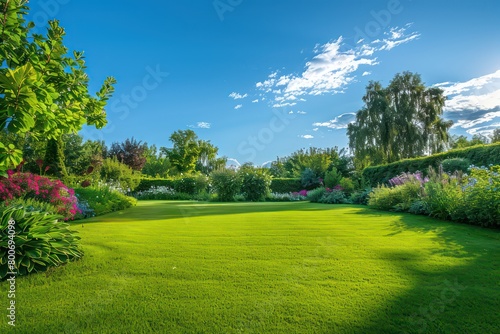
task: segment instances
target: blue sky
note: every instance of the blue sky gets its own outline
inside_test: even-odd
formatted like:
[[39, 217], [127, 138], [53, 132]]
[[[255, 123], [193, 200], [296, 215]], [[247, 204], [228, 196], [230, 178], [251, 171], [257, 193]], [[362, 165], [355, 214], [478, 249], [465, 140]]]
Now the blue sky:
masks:
[[320, 147], [347, 146], [346, 127], [361, 106], [365, 87], [370, 80], [377, 80], [386, 85], [395, 74], [406, 70], [419, 73], [427, 85], [440, 85], [448, 97], [444, 118], [454, 120], [453, 134], [485, 134], [500, 126], [500, 31], [498, 23], [500, 4], [496, 1], [428, 1], [424, 0], [344, 1], [245, 0], [113, 1], [40, 0], [30, 2], [30, 19], [36, 23], [38, 32], [44, 32], [47, 19], [57, 18], [68, 33], [65, 42], [70, 49], [85, 51], [92, 90], [96, 92], [106, 76], [114, 76], [118, 81], [116, 92], [107, 107], [109, 125], [101, 131], [85, 127], [82, 133], [86, 138], [104, 140], [109, 144], [132, 137], [157, 146], [170, 146], [168, 138], [174, 130], [191, 128], [202, 138], [218, 146], [221, 154], [241, 162], [249, 161], [260, 164], [308, 146]]

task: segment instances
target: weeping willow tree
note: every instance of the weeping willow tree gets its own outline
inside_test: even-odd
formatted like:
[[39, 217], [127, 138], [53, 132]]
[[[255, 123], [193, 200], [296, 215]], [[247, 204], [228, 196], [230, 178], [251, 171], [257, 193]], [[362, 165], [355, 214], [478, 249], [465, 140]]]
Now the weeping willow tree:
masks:
[[419, 75], [408, 72], [396, 75], [386, 89], [378, 82], [370, 82], [363, 97], [364, 107], [357, 112], [355, 122], [349, 125], [347, 130], [350, 148], [354, 154], [356, 166], [361, 168], [370, 165], [388, 163], [407, 158], [411, 158], [441, 152], [448, 148], [449, 136], [448, 131], [452, 125], [452, 121], [445, 121], [441, 118], [446, 98], [445, 98], [441, 89], [432, 87], [428, 88], [423, 84]]

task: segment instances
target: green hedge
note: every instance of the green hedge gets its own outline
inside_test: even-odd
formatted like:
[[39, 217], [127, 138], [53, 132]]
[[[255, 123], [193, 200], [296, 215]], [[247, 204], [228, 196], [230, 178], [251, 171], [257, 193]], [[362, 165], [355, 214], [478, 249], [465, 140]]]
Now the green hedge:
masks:
[[195, 195], [203, 192], [208, 190], [208, 180], [203, 176], [196, 176], [194, 177], [187, 177], [179, 179], [142, 179], [139, 185], [135, 190], [136, 192], [148, 190], [153, 187], [157, 187], [162, 186], [171, 188], [177, 192], [191, 195]]
[[285, 193], [298, 192], [303, 189], [300, 178], [274, 178], [272, 180], [270, 188], [272, 193]]
[[369, 167], [365, 168], [362, 173], [364, 178], [373, 186], [386, 183], [392, 178], [404, 172], [408, 172], [412, 173], [419, 171], [426, 173], [429, 166], [436, 168], [446, 159], [460, 158], [469, 160], [474, 165], [479, 166], [500, 165], [500, 143], [487, 145], [479, 145], [467, 148], [454, 150], [430, 156], [403, 160], [389, 164]]

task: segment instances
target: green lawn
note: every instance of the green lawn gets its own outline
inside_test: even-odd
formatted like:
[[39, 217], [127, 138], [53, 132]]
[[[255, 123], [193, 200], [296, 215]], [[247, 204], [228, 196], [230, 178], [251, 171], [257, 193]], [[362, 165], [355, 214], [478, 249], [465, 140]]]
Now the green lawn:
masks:
[[[500, 231], [439, 221], [419, 216], [378, 212], [359, 206], [327, 205], [304, 203], [273, 203], [203, 204], [188, 202], [141, 202], [135, 208], [78, 223], [73, 227], [80, 232], [85, 257], [81, 260], [58, 269], [17, 280], [17, 324], [15, 332], [9, 327], [4, 312], [0, 333], [227, 333], [500, 333]], [[1, 307], [4, 311], [7, 306], [6, 282], [1, 282]]]

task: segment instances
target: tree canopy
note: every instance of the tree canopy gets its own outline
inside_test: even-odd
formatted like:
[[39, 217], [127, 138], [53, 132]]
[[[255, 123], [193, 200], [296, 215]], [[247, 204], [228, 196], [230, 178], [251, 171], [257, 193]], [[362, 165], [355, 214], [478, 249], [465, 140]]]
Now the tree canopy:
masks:
[[444, 121], [441, 117], [446, 99], [441, 89], [433, 87], [425, 87], [421, 79], [420, 75], [408, 72], [396, 75], [385, 89], [380, 82], [370, 82], [363, 97], [364, 107], [356, 113], [356, 121], [348, 126], [349, 147], [353, 151], [357, 167], [362, 167], [372, 164], [380, 164], [444, 151], [447, 147], [449, 140], [448, 131], [452, 125], [452, 121]]
[[[89, 93], [88, 88], [89, 79], [86, 73], [86, 67], [83, 52], [74, 51], [70, 55], [63, 43], [65, 32], [57, 20], [50, 21], [46, 36], [29, 33], [34, 26], [32, 22], [27, 23], [24, 18], [29, 9], [26, 5], [27, 1], [17, 0], [0, 0], [0, 67], [0, 128], [6, 128], [9, 132], [24, 136], [29, 135], [34, 138], [45, 138], [59, 141], [63, 134], [78, 132], [86, 124], [101, 128], [106, 125], [106, 114], [104, 108], [114, 90], [115, 78], [109, 77], [105, 80], [101, 88], [94, 96]], [[22, 148], [14, 143], [6, 145], [0, 142], [0, 171], [18, 165], [22, 160]]]

